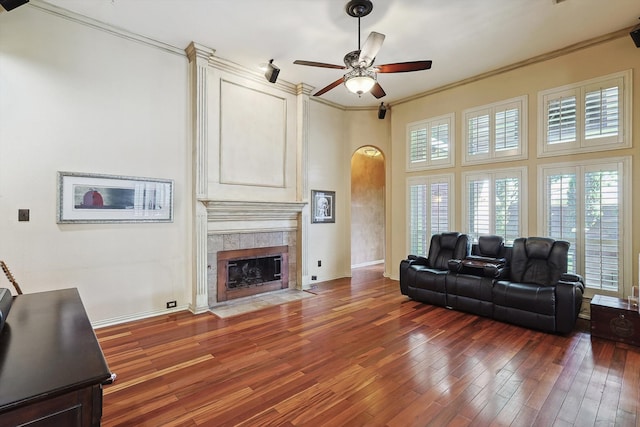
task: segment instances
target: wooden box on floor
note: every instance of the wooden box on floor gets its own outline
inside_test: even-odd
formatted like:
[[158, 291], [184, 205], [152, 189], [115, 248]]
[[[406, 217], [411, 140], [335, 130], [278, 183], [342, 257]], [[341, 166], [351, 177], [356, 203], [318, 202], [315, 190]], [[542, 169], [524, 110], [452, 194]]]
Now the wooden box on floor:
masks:
[[599, 295], [595, 295], [592, 300], [590, 305], [591, 315], [591, 336], [608, 339], [638, 346], [640, 346], [640, 316], [637, 307], [630, 307], [627, 300], [614, 297]]

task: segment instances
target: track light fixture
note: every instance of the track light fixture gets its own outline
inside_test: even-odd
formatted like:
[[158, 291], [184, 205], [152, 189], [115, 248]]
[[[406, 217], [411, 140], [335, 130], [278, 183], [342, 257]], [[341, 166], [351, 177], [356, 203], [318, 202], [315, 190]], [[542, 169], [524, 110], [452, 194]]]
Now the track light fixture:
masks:
[[265, 74], [265, 78], [271, 83], [276, 83], [278, 75], [280, 71], [279, 67], [275, 66], [273, 63], [273, 59], [271, 59], [267, 65], [267, 68]]

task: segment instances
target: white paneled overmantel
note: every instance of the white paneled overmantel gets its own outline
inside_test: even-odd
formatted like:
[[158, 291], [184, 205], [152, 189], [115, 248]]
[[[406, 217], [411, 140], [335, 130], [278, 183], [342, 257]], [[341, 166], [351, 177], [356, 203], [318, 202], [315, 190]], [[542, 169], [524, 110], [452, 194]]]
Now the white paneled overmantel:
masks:
[[300, 287], [300, 242], [308, 208], [304, 196], [308, 193], [306, 173], [308, 134], [308, 103], [312, 87], [302, 84], [295, 85], [282, 80], [274, 84], [267, 82], [262, 71], [247, 68], [215, 56], [215, 50], [192, 42], [185, 50], [190, 64], [190, 90], [192, 150], [193, 154], [195, 278], [191, 311], [200, 312], [217, 303], [217, 276], [215, 259], [219, 251], [258, 248], [269, 246], [289, 246], [290, 287]]
[[284, 231], [297, 230], [300, 215], [306, 203], [302, 202], [269, 202], [247, 201], [225, 201], [207, 200], [203, 202], [206, 208], [207, 213], [208, 233], [213, 234], [244, 233], [255, 232]]

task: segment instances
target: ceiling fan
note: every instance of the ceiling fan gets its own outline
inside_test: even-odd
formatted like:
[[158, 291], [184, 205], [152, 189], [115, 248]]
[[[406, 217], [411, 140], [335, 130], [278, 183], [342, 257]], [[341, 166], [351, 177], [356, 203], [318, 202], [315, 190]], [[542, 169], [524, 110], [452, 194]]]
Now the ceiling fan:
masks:
[[374, 66], [373, 63], [384, 41], [385, 35], [372, 30], [362, 47], [360, 43], [360, 20], [363, 16], [367, 16], [373, 9], [373, 3], [369, 0], [350, 0], [346, 7], [347, 14], [358, 19], [358, 49], [346, 54], [344, 58], [345, 66], [325, 63], [301, 60], [296, 60], [293, 64], [325, 68], [349, 70], [344, 76], [316, 92], [313, 96], [319, 96], [344, 83], [348, 90], [359, 95], [370, 91], [373, 96], [379, 99], [385, 96], [385, 92], [377, 81], [377, 73], [396, 73], [417, 71], [430, 69], [432, 64], [431, 60], [414, 61], [388, 64]]

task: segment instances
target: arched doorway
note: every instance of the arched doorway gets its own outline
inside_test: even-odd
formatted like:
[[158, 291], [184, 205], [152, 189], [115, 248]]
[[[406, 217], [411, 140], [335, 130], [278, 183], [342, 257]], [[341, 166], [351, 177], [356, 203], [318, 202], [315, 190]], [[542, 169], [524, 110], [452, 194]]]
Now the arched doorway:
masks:
[[374, 146], [365, 146], [358, 149], [353, 155], [351, 161], [351, 269], [375, 266], [380, 267], [380, 271], [384, 273], [385, 245], [385, 161], [383, 153]]

